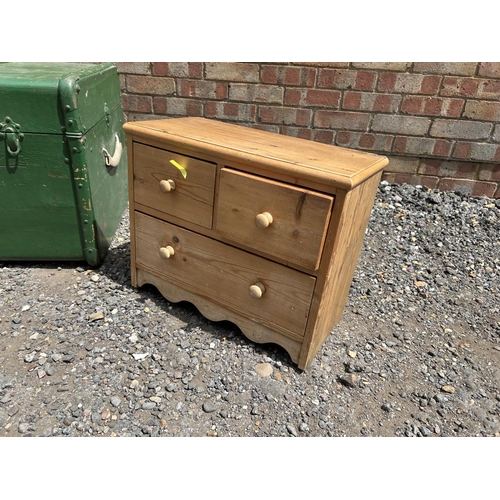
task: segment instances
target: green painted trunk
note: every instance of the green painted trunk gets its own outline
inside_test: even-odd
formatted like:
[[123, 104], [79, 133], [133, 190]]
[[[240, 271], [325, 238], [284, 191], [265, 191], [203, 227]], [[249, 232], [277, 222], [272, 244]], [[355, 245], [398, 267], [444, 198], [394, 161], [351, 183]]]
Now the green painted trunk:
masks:
[[44, 63], [1, 63], [0, 68], [0, 260], [85, 260], [92, 266], [101, 265], [127, 204], [127, 165], [119, 75], [114, 64]]

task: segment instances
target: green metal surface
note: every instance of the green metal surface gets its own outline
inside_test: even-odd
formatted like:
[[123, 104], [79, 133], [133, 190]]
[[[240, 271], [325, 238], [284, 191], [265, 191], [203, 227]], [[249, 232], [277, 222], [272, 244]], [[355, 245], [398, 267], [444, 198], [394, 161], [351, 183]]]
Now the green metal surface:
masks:
[[[104, 258], [127, 203], [127, 165], [119, 77], [113, 64], [74, 64], [4, 63], [0, 65], [0, 260], [86, 260], [91, 265], [99, 265]], [[116, 168], [106, 166], [103, 148], [113, 154], [116, 134], [124, 148], [120, 162]]]

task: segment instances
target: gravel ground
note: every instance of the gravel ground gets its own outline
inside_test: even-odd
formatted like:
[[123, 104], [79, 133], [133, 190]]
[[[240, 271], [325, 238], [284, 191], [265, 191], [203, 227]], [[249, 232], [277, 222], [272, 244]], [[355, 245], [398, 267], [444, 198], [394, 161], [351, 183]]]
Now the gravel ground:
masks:
[[286, 436], [290, 437], [385, 436], [399, 437], [500, 436], [500, 200], [467, 197], [455, 192], [441, 193], [423, 188], [381, 182], [344, 314], [306, 373], [298, 370], [280, 346], [252, 344], [229, 322], [214, 323], [204, 319], [190, 303], [169, 304], [152, 285], [136, 290], [130, 286], [128, 213], [124, 215], [104, 264], [97, 270], [80, 263], [0, 263], [0, 436]]

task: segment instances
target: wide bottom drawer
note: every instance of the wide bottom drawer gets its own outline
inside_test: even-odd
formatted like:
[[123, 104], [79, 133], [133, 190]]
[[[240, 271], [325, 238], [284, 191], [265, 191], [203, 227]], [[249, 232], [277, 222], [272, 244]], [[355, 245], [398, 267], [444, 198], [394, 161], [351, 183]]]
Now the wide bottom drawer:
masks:
[[315, 278], [257, 256], [146, 215], [135, 212], [135, 239], [136, 265], [150, 271], [164, 279], [207, 299], [220, 304], [226, 308], [286, 335], [292, 338], [302, 339], [304, 333], [315, 284]]

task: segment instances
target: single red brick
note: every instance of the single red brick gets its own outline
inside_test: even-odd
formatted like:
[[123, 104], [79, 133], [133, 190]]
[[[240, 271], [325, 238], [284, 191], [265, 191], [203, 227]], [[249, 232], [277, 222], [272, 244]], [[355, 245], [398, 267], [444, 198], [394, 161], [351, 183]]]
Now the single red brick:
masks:
[[192, 97], [204, 99], [227, 99], [228, 95], [228, 84], [224, 82], [218, 82], [197, 80], [193, 80], [180, 80], [178, 83], [178, 95], [182, 97]]
[[260, 108], [259, 106], [259, 116], [262, 121], [269, 123], [275, 123], [279, 120], [277, 118], [278, 114], [276, 108], [272, 107], [261, 106]]
[[472, 180], [443, 178], [439, 183], [439, 189], [447, 191], [456, 191], [469, 196], [481, 196], [492, 197], [497, 189], [497, 184], [492, 182], [485, 182]]
[[149, 96], [142, 96], [122, 94], [122, 100], [123, 110], [144, 113], [152, 113], [153, 109], [152, 98]]
[[218, 104], [221, 104], [217, 102], [210, 101], [210, 102], [205, 103], [205, 117], [208, 118], [217, 118], [218, 110]]
[[361, 134], [360, 140], [359, 141], [359, 145], [361, 148], [368, 149], [372, 149], [375, 143], [375, 135], [373, 134]]
[[425, 176], [421, 176], [417, 178], [418, 180], [417, 184], [418, 184], [425, 187], [429, 189], [436, 189], [438, 185], [439, 181], [439, 177]]
[[175, 80], [171, 78], [159, 77], [128, 75], [126, 79], [127, 87], [127, 91], [131, 93], [144, 94], [154, 94], [158, 95], [165, 94], [172, 94], [175, 90]]
[[437, 75], [426, 75], [423, 79], [421, 86], [421, 92], [425, 94], [436, 94], [439, 88], [441, 81], [442, 77]]
[[500, 99], [500, 80], [484, 80], [479, 86], [478, 97], [487, 99], [498, 100]]
[[351, 132], [343, 131], [338, 131], [336, 137], [336, 141], [338, 145], [345, 146], [349, 144], [350, 144], [351, 134], [352, 136]]
[[441, 157], [449, 157], [451, 150], [452, 146], [452, 142], [447, 140], [437, 139], [433, 150], [433, 155]]
[[[373, 103], [372, 110], [378, 112], [388, 112], [395, 111], [395, 96], [386, 94], [376, 94]], [[396, 97], [397, 102], [401, 98]]]
[[419, 174], [425, 174], [431, 176], [437, 176], [443, 163], [443, 160], [423, 159], [420, 164], [418, 170]]
[[420, 159], [415, 157], [405, 156], [392, 156], [391, 154], [389, 166], [386, 168], [390, 171], [405, 174], [409, 174], [413, 175], [417, 174], [418, 168], [420, 163]]
[[472, 76], [475, 72], [477, 63], [473, 62], [433, 62], [429, 63], [427, 62], [416, 62], [414, 65], [414, 72], [425, 73], [434, 73], [448, 75], [459, 75]]
[[166, 62], [153, 62], [152, 65], [152, 72], [153, 76], [167, 76], [168, 74], [168, 63]]
[[119, 74], [129, 74], [146, 75], [150, 75], [151, 73], [150, 67], [150, 63], [146, 62], [117, 62], [116, 64], [117, 70]]
[[239, 105], [235, 103], [229, 103], [225, 102], [227, 103], [223, 103], [223, 107], [224, 113], [227, 116], [238, 117], [239, 111]]
[[445, 116], [450, 117], [460, 117], [464, 107], [465, 101], [464, 99], [451, 99], [447, 100], [447, 107], [445, 112]]
[[154, 113], [160, 115], [166, 115], [167, 113], [167, 98], [165, 97], [154, 97], [153, 100], [153, 105]]
[[289, 68], [283, 68], [282, 72], [282, 76], [281, 80], [284, 85], [299, 85], [300, 83], [300, 68], [293, 68], [287, 67]]
[[493, 162], [500, 162], [500, 147], [499, 145], [496, 149], [496, 152], [493, 158], [492, 159]]
[[312, 111], [308, 109], [302, 109], [298, 108], [296, 112], [296, 118], [295, 123], [300, 126], [309, 126], [311, 125], [312, 117]]
[[310, 140], [311, 140], [312, 136], [312, 129], [308, 128], [298, 128], [297, 130], [296, 137], [303, 139]]
[[442, 109], [443, 105], [443, 100], [439, 98], [428, 97], [424, 102], [424, 114], [428, 115], [432, 115], [436, 116], [441, 114]]
[[397, 79], [397, 73], [382, 73], [379, 77], [378, 86], [378, 90], [384, 92], [390, 92], [394, 91]]
[[479, 64], [479, 69], [478, 73], [480, 76], [484, 76], [496, 78], [500, 78], [500, 63], [498, 62], [484, 62]]
[[301, 62], [299, 63], [302, 67], [303, 66], [322, 67], [341, 68], [345, 68], [349, 67], [349, 63], [347, 62]]
[[495, 165], [491, 164], [480, 164], [478, 170], [478, 179], [484, 181], [489, 181], [500, 182], [500, 165], [498, 164]]
[[392, 149], [394, 153], [406, 153], [407, 151], [407, 137], [404, 137], [400, 136], [395, 138]]
[[336, 70], [325, 68], [320, 68], [318, 76], [318, 87], [327, 88], [335, 88], [335, 80]]
[[313, 130], [313, 133], [312, 138], [314, 141], [323, 143], [328, 144], [333, 144], [335, 137], [335, 132], [328, 130]]
[[338, 70], [334, 69], [326, 68], [320, 68], [318, 75], [318, 87], [323, 88], [333, 89], [337, 88], [335, 81], [338, 74]]
[[420, 96], [404, 96], [401, 107], [401, 112], [411, 114], [421, 114], [423, 106], [423, 98]]
[[482, 101], [468, 101], [465, 106], [463, 117], [476, 120], [495, 121], [495, 122], [500, 121], [500, 102]]
[[410, 69], [412, 64], [411, 62], [352, 62], [352, 66], [356, 68], [376, 70], [387, 71], [406, 71]]
[[471, 195], [472, 191], [474, 187], [475, 181], [471, 180], [466, 180], [450, 178], [442, 178], [440, 181], [438, 186], [441, 191], [455, 191], [459, 192], [464, 195]]
[[278, 83], [278, 67], [276, 66], [270, 66], [264, 65], [261, 69], [261, 82], [263, 83], [270, 84], [274, 84]]
[[306, 91], [305, 106], [320, 106], [332, 108], [337, 108], [339, 103], [340, 97], [340, 92], [331, 90], [327, 90], [307, 89]]
[[462, 159], [467, 159], [471, 157], [472, 149], [472, 143], [468, 142], [457, 142], [454, 149], [453, 153], [453, 157], [455, 158]]
[[374, 90], [377, 73], [373, 71], [358, 71], [356, 75], [356, 84], [355, 88], [359, 90]]
[[402, 184], [404, 183], [414, 185], [418, 184], [419, 182], [418, 178], [413, 174], [400, 173], [396, 173], [394, 176], [394, 180], [393, 182], [397, 184]]
[[287, 105], [295, 106], [299, 106], [301, 102], [302, 94], [301, 90], [300, 89], [292, 88], [287, 88], [285, 91], [285, 96], [284, 103]]
[[458, 167], [456, 170], [454, 177], [461, 179], [475, 179], [477, 174], [478, 168], [478, 164], [469, 162], [459, 162]]
[[343, 109], [350, 110], [358, 110], [360, 109], [361, 99], [362, 93], [358, 92], [345, 92], [344, 94], [343, 105], [342, 104]]
[[319, 110], [315, 112], [314, 121], [314, 127], [323, 128], [344, 129], [361, 130], [366, 131], [371, 118], [369, 114], [367, 113], [346, 112], [325, 110]]
[[472, 190], [472, 196], [485, 197], [492, 198], [495, 193], [497, 188], [497, 184], [495, 183], [484, 182], [476, 181]]
[[188, 99], [190, 100], [186, 100], [186, 112], [187, 116], [195, 116], [199, 117], [203, 116], [203, 107], [202, 103], [198, 100], [194, 100]]
[[207, 80], [223, 80], [231, 82], [239, 82], [258, 83], [259, 81], [260, 68], [258, 64], [252, 63], [219, 62], [218, 62], [205, 62], [205, 72]]

